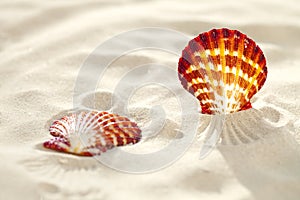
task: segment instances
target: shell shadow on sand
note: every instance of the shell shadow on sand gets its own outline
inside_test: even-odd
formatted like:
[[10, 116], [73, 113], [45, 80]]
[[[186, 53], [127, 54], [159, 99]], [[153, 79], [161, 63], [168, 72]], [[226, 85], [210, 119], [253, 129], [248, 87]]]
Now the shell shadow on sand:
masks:
[[[99, 184], [97, 185], [90, 181], [91, 177], [100, 176], [107, 169], [102, 167], [95, 159], [91, 158], [87, 158], [70, 155], [55, 152], [52, 154], [45, 154], [38, 156], [28, 158], [24, 159], [21, 163], [29, 173], [37, 175], [39, 181], [38, 188], [44, 199], [60, 199], [63, 195], [65, 199], [80, 198], [86, 198], [90, 199], [89, 197], [94, 195], [103, 196], [103, 192], [100, 188]], [[80, 181], [77, 180], [80, 176]]]
[[228, 115], [226, 119], [223, 132], [221, 135], [221, 144], [226, 145], [232, 145], [247, 144], [266, 137], [270, 134], [280, 129], [284, 129], [287, 132], [291, 131], [293, 125], [286, 116], [283, 115], [278, 111], [271, 107], [265, 107], [258, 110], [254, 108], [243, 112], [239, 112]]
[[295, 117], [288, 111], [271, 104], [264, 104], [257, 109], [251, 109], [247, 111], [236, 113], [228, 116], [225, 123], [224, 130], [221, 136], [222, 141], [218, 148], [239, 181], [252, 192], [254, 199], [288, 199], [298, 199], [300, 192], [299, 179], [300, 181], [300, 146], [293, 135], [295, 129], [294, 125]]

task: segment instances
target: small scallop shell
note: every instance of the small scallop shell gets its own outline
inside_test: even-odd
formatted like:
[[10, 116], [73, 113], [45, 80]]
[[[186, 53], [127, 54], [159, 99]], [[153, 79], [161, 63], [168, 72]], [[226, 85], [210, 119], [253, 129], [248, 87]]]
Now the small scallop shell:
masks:
[[122, 146], [128, 144], [136, 144], [141, 138], [141, 131], [135, 122], [130, 121], [128, 118], [120, 116], [119, 115], [106, 112], [90, 111], [81, 111], [81, 112], [68, 115], [54, 121], [49, 130], [51, 135], [55, 137], [43, 143], [44, 147], [47, 148], [63, 152], [85, 156], [99, 155], [103, 152], [116, 146]]
[[252, 107], [250, 101], [253, 95], [258, 92], [266, 80], [267, 74], [266, 60], [262, 51], [255, 42], [244, 34], [236, 30], [223, 29], [214, 29], [208, 32], [201, 33], [200, 35], [190, 41], [188, 45], [183, 51], [178, 64], [178, 70], [179, 78], [183, 87], [195, 96], [200, 102], [203, 114], [226, 114], [248, 109]]

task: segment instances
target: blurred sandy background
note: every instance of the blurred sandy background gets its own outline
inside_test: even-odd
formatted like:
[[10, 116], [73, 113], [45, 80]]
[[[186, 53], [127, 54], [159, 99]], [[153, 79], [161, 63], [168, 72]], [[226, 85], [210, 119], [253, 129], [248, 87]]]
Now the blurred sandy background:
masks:
[[[288, 0], [204, 1], [200, 0], [190, 1], [137, 1], [131, 0], [109, 1], [10, 1], [2, 0], [0, 4], [0, 158], [0, 199], [106, 199], [197, 199], [264, 200], [268, 199], [285, 200], [300, 199], [300, 74], [300, 2], [296, 0]], [[113, 36], [123, 32], [142, 27], [159, 27], [172, 29], [184, 33], [190, 39], [202, 32], [213, 28], [226, 27], [239, 30], [247, 34], [259, 44], [266, 55], [269, 74], [265, 85], [252, 101], [255, 109], [229, 116], [227, 133], [242, 132], [262, 137], [257, 140], [242, 144], [238, 141], [225, 145], [221, 145], [204, 160], [198, 160], [201, 141], [196, 140], [184, 155], [172, 165], [157, 172], [139, 175], [118, 172], [102, 165], [92, 158], [83, 158], [45, 150], [39, 145], [49, 138], [48, 127], [51, 121], [73, 107], [73, 90], [80, 67], [91, 52], [100, 44]], [[146, 51], [126, 56], [113, 64], [107, 82], [99, 84], [96, 101], [102, 109], [107, 102], [102, 95], [110, 95], [121, 72], [137, 65], [149, 62], [162, 62], [176, 70], [178, 57], [164, 53]], [[164, 99], [168, 113], [169, 123], [158, 139], [139, 147], [148, 151], [173, 137], [168, 135], [178, 124], [172, 116], [181, 115], [171, 105], [175, 97], [166, 93], [163, 89], [145, 88], [135, 95], [134, 106], [143, 111]], [[199, 115], [199, 123], [198, 136], [203, 133], [210, 120], [209, 116]], [[232, 128], [229, 124], [238, 120], [243, 126]], [[83, 104], [88, 104], [90, 96], [86, 94], [83, 98]], [[133, 114], [139, 121], [139, 109], [133, 109]], [[148, 37], [140, 34], [139, 38]], [[125, 42], [121, 45], [131, 45]]]

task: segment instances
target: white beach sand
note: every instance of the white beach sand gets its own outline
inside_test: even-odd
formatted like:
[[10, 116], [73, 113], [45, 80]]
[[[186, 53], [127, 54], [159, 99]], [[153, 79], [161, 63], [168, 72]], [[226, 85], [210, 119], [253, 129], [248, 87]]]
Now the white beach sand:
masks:
[[[186, 199], [275, 200], [292, 200], [300, 199], [300, 10], [300, 4], [298, 0], [196, 1], [136, 1], [130, 0], [108, 1], [59, 1], [47, 2], [34, 0], [24, 1], [13, 1], [3, 0], [0, 4], [0, 158], [0, 199], [31, 199], [92, 199]], [[252, 98], [253, 109], [233, 114], [227, 117], [221, 144], [205, 160], [199, 160], [199, 151], [203, 141], [196, 138], [186, 152], [173, 163], [152, 173], [136, 174], [126, 173], [111, 169], [94, 159], [60, 153], [44, 149], [41, 144], [50, 137], [48, 129], [51, 122], [73, 108], [74, 87], [82, 65], [96, 47], [116, 35], [144, 27], [158, 27], [171, 29], [185, 34], [187, 38], [186, 42], [202, 32], [215, 28], [226, 27], [239, 30], [251, 37], [259, 44], [267, 57], [268, 77], [264, 87]], [[175, 97], [181, 94], [179, 81], [171, 84], [175, 89], [175, 93], [162, 85], [151, 85], [141, 86], [131, 94], [130, 102], [125, 102], [131, 118], [135, 119], [143, 129], [148, 130], [151, 121], [162, 129], [159, 135], [147, 138], [139, 144], [124, 149], [129, 152], [140, 153], [150, 153], [163, 148], [171, 141], [182, 141], [189, 134], [184, 131], [178, 132], [181, 121], [181, 107]], [[108, 110], [113, 107], [121, 113], [124, 108], [122, 96], [111, 104], [111, 97], [121, 95], [113, 91], [123, 76], [135, 67], [154, 62], [166, 65], [176, 72], [179, 57], [167, 52], [148, 49], [141, 49], [123, 56], [113, 62], [107, 69], [104, 76], [98, 83], [95, 91], [90, 91], [81, 95], [80, 106]], [[198, 121], [199, 125], [196, 135], [201, 137], [211, 120], [210, 116], [199, 114], [190, 121]], [[173, 73], [163, 74], [149, 71], [152, 76], [173, 80]], [[101, 59], [110, 59], [118, 54], [108, 48], [107, 55], [99, 55]], [[145, 41], [152, 35], [140, 34], [135, 41]], [[165, 125], [160, 125], [161, 109], [166, 117]], [[130, 47], [134, 45], [128, 41], [122, 41], [119, 46]], [[131, 78], [147, 78], [146, 74]], [[124, 82], [135, 85], [135, 80]], [[157, 38], [157, 43], [161, 42], [163, 38]]]

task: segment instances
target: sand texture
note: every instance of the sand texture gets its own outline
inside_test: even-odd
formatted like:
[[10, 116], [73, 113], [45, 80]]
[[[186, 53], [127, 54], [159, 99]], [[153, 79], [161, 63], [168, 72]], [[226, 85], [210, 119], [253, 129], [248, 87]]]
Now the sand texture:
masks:
[[[80, 199], [97, 200], [133, 199], [158, 200], [176, 199], [235, 200], [300, 200], [300, 14], [300, 4], [299, 0], [193, 1], [136, 1], [132, 0], [100, 1], [16, 1], [2, 0], [0, 4], [0, 167], [0, 199], [12, 200], [23, 199], [55, 200], [59, 199], [70, 200]], [[267, 58], [268, 78], [262, 89], [251, 99], [253, 108], [249, 110], [232, 114], [227, 117], [221, 137], [222, 141], [205, 160], [199, 160], [199, 153], [206, 130], [212, 118], [208, 115], [200, 114], [196, 99], [183, 90], [177, 77], [177, 67], [180, 51], [188, 41], [200, 33], [211, 29], [222, 27], [237, 29], [254, 39], [259, 45]], [[135, 174], [120, 172], [102, 164], [97, 159], [60, 153], [44, 149], [41, 144], [50, 138], [48, 128], [52, 122], [75, 108], [86, 109], [110, 110], [122, 114], [128, 114], [130, 118], [136, 121], [143, 130], [144, 138], [140, 143], [122, 150], [137, 154], [149, 154], [162, 149], [168, 154], [155, 156], [152, 163], [147, 161], [125, 162], [109, 152], [103, 159], [117, 159], [113, 162], [124, 170], [131, 170], [138, 165], [144, 167], [148, 173]], [[99, 46], [119, 34], [144, 27], [156, 27], [176, 31], [183, 35], [178, 37], [161, 34], [157, 37], [153, 37], [153, 32], [144, 30], [123, 40], [114, 39], [104, 51], [93, 51]], [[81, 71], [87, 59], [94, 63], [89, 72]], [[174, 52], [164, 51], [166, 42]], [[150, 44], [158, 49], [139, 48]], [[126, 49], [135, 49], [119, 56]], [[152, 171], [152, 164], [161, 169]], [[167, 151], [166, 147], [172, 142], [172, 148]], [[109, 66], [101, 66], [104, 62], [109, 62]], [[154, 129], [158, 134], [150, 135]], [[179, 156], [173, 158], [175, 151]], [[167, 162], [160, 166], [162, 160]], [[183, 103], [184, 107], [179, 102], [183, 99]]]

